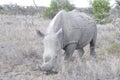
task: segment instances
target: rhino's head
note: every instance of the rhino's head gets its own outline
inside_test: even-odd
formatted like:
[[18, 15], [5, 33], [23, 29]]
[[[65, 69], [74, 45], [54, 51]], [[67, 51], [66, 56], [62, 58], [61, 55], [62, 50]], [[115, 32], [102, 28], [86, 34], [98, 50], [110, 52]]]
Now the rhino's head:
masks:
[[59, 56], [61, 52], [61, 42], [59, 38], [62, 30], [58, 31], [57, 33], [53, 33], [45, 35], [39, 32], [40, 35], [43, 36], [44, 36], [43, 43], [44, 47], [43, 60], [44, 61], [42, 65], [40, 66], [40, 70], [43, 71], [49, 71], [56, 72], [58, 65], [59, 61], [59, 57], [61, 56]]

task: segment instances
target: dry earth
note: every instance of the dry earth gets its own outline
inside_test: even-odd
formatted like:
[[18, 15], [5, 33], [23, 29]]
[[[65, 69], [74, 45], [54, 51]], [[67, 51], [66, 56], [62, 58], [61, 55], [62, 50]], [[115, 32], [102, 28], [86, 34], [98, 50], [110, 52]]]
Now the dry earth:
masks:
[[89, 56], [89, 46], [85, 47], [85, 54], [82, 59], [79, 59], [77, 52], [75, 50], [74, 58], [75, 56], [75, 60], [69, 64], [67, 68], [65, 67], [65, 63], [62, 56], [60, 64], [59, 73], [54, 75], [50, 74], [51, 75], [47, 75], [43, 73], [38, 70], [38, 66], [42, 63], [42, 59], [43, 49], [42, 39], [38, 37], [35, 30], [38, 29], [44, 32], [45, 32], [46, 29], [48, 25], [51, 20], [48, 20], [40, 18], [36, 16], [33, 17], [29, 16], [16, 16], [0, 15], [0, 80], [120, 80], [120, 33], [119, 28], [111, 24], [103, 25], [98, 25], [98, 34], [96, 50], [97, 55], [96, 59]]

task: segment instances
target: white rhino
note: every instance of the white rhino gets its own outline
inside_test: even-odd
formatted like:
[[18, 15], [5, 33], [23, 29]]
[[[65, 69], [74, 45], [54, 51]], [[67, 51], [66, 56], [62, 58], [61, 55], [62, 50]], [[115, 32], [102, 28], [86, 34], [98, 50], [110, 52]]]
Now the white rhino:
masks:
[[44, 61], [41, 67], [39, 68], [43, 71], [56, 71], [59, 57], [59, 56], [61, 53], [62, 48], [65, 52], [65, 60], [70, 60], [72, 57], [73, 52], [77, 49], [79, 53], [79, 54], [82, 58], [83, 53], [84, 55], [84, 50], [83, 48], [88, 44], [90, 44], [90, 54], [94, 56], [95, 56], [95, 46], [97, 33], [97, 29], [95, 21], [84, 13], [78, 12], [80, 11], [75, 10], [68, 12], [61, 10], [62, 11], [58, 12], [56, 16], [54, 17], [49, 26], [47, 29], [47, 30], [46, 34], [44, 34], [38, 30], [37, 29], [37, 33], [41, 36], [45, 38], [43, 40], [44, 48], [43, 59]]

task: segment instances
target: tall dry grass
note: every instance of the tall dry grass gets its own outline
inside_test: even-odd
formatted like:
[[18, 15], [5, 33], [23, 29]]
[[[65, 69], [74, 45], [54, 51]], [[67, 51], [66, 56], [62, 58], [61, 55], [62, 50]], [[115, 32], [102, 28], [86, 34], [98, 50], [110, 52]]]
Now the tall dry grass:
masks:
[[42, 72], [41, 73], [38, 69], [38, 64], [39, 66], [42, 62], [42, 58], [43, 48], [42, 39], [37, 36], [35, 30], [38, 29], [42, 30], [44, 33], [46, 29], [50, 21], [51, 20], [46, 20], [35, 16], [34, 15], [33, 20], [31, 16], [15, 16], [1, 15], [0, 18], [0, 80], [120, 80], [120, 60], [119, 35], [119, 31], [117, 27], [112, 24], [102, 25], [98, 25], [98, 35], [96, 47], [96, 51], [97, 57], [95, 58], [90, 57], [89, 52], [89, 46], [85, 47], [85, 53], [81, 60], [78, 56], [77, 52], [76, 50], [73, 56], [76, 59], [68, 64], [63, 60], [63, 56], [62, 55], [59, 69], [59, 73], [54, 75], [47, 75]]

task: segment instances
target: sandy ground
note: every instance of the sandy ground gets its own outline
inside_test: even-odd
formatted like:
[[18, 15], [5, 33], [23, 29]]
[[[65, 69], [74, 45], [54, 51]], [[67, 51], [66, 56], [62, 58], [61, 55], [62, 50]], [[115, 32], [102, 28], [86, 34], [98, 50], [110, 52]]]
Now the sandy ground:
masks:
[[98, 34], [96, 50], [97, 58], [94, 58], [90, 57], [89, 52], [89, 46], [85, 47], [85, 51], [86, 51], [82, 59], [79, 59], [77, 52], [76, 50], [74, 54], [75, 60], [69, 64], [67, 68], [64, 66], [66, 65], [62, 57], [61, 59], [59, 73], [54, 75], [47, 75], [42, 72], [38, 70], [38, 66], [42, 64], [42, 59], [43, 49], [42, 38], [38, 37], [36, 33], [36, 29], [40, 29], [44, 33], [46, 29], [51, 20], [43, 19], [39, 17], [33, 16], [35, 17], [27, 16], [16, 16], [0, 15], [0, 80], [120, 80], [120, 51], [118, 36], [116, 35], [119, 35], [119, 31], [116, 31], [116, 29], [112, 24], [104, 25], [98, 25]]

